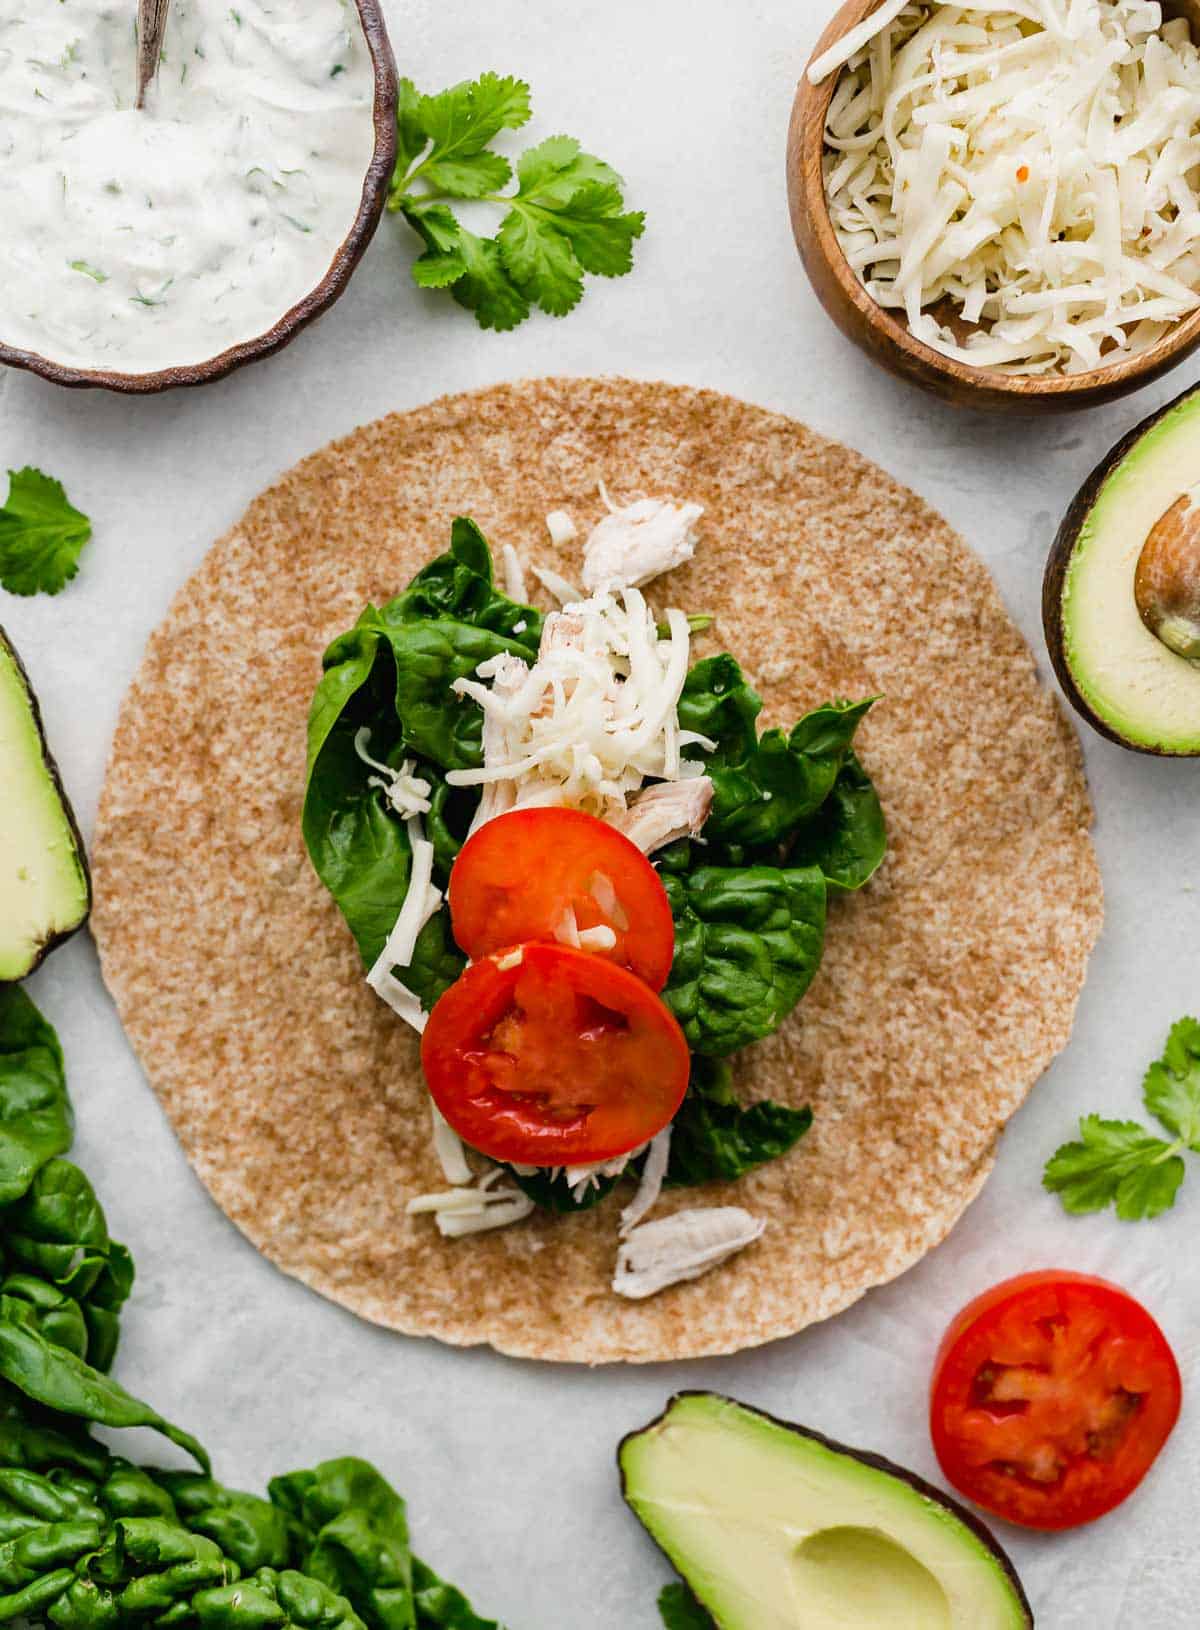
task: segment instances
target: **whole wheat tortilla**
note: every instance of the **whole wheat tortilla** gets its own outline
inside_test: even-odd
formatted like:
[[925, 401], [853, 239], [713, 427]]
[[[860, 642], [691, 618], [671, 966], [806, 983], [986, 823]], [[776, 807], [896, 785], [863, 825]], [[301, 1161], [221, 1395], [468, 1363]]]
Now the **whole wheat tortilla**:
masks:
[[[944, 1236], [986, 1179], [1002, 1127], [1065, 1041], [1103, 911], [1079, 747], [981, 564], [933, 511], [865, 459], [787, 419], [718, 394], [621, 380], [550, 380], [456, 396], [364, 427], [290, 470], [211, 551], [153, 637], [121, 713], [94, 846], [94, 932], [123, 1022], [197, 1172], [231, 1219], [277, 1266], [364, 1317], [405, 1332], [555, 1361], [661, 1360], [731, 1352], [800, 1330], [907, 1268]], [[309, 865], [300, 834], [307, 710], [325, 644], [445, 547], [452, 516], [469, 512], [495, 543], [577, 578], [580, 546], [552, 547], [544, 516], [566, 508], [583, 530], [600, 516], [598, 476], [619, 496], [672, 494], [707, 506], [697, 560], [658, 585], [659, 599], [718, 616], [707, 648], [733, 651], [765, 698], [764, 721], [786, 723], [828, 696], [882, 694], [859, 739], [889, 820], [890, 856], [863, 893], [831, 902], [825, 962], [804, 1003], [779, 1033], [737, 1060], [744, 1092], [814, 1106], [815, 1126], [791, 1154], [732, 1186], [669, 1193], [659, 1210], [736, 1201], [768, 1221], [764, 1239], [706, 1278], [633, 1304], [610, 1293], [619, 1204], [451, 1242], [404, 1209], [411, 1195], [445, 1186], [433, 1156], [415, 1038], [368, 989], [348, 929]]]

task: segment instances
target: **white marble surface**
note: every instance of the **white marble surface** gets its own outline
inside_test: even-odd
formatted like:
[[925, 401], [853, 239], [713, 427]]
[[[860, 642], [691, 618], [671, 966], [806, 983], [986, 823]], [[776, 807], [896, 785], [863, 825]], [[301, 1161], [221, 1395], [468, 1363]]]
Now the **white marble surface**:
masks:
[[[606, 371], [713, 386], [789, 413], [867, 453], [938, 506], [984, 556], [1045, 667], [1038, 609], [1042, 561], [1060, 514], [1079, 481], [1115, 437], [1197, 375], [1196, 364], [1125, 404], [1063, 421], [1008, 425], [949, 410], [884, 377], [844, 342], [815, 305], [792, 246], [784, 197], [783, 144], [794, 82], [829, 8], [813, 0], [495, 0], [487, 6], [391, 0], [387, 7], [400, 66], [428, 89], [491, 67], [528, 76], [536, 97], [531, 139], [566, 129], [621, 168], [649, 222], [633, 277], [590, 287], [582, 308], [562, 323], [539, 317], [510, 336], [482, 335], [458, 308], [409, 285], [410, 241], [389, 219], [339, 307], [283, 355], [209, 388], [141, 401], [71, 393], [14, 373], [0, 379], [0, 457], [57, 473], [97, 526], [80, 578], [57, 601], [0, 599], [0, 616], [29, 663], [78, 812], [90, 831], [117, 707], [149, 631], [208, 546], [277, 473], [329, 438], [386, 411], [511, 376]], [[141, 1269], [119, 1370], [125, 1381], [203, 1435], [226, 1479], [257, 1487], [267, 1474], [338, 1452], [365, 1451], [408, 1493], [418, 1548], [516, 1630], [651, 1630], [663, 1567], [619, 1499], [612, 1452], [620, 1435], [655, 1414], [675, 1386], [713, 1386], [935, 1474], [924, 1418], [925, 1387], [941, 1328], [967, 1297], [1019, 1269], [1056, 1264], [1113, 1276], [1145, 1299], [1168, 1331], [1192, 1386], [1200, 1379], [1200, 1159], [1172, 1215], [1150, 1225], [1067, 1219], [1037, 1185], [1041, 1163], [1083, 1110], [1137, 1114], [1139, 1076], [1174, 1018], [1197, 1005], [1200, 846], [1194, 765], [1141, 759], [1085, 734], [1109, 912], [1071, 1045], [1009, 1129], [992, 1182], [948, 1242], [911, 1273], [824, 1328], [734, 1360], [636, 1370], [548, 1369], [396, 1338], [359, 1322], [277, 1274], [235, 1233], [194, 1179], [125, 1043], [85, 937], [55, 955], [30, 988], [63, 1033], [79, 1122], [78, 1150]], [[1182, 1630], [1200, 1615], [1200, 1401], [1193, 1401], [1153, 1477], [1123, 1511], [1092, 1529], [1047, 1539], [1004, 1533], [1048, 1630]]]

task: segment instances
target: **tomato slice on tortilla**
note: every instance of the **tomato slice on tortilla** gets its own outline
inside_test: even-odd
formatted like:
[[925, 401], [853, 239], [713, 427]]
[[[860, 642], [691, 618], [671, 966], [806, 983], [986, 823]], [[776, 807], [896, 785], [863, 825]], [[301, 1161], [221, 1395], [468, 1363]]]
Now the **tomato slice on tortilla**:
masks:
[[497, 1160], [548, 1166], [588, 1163], [620, 1156], [648, 1141], [674, 1118], [687, 1088], [690, 1050], [677, 1022], [656, 994], [633, 973], [602, 958], [573, 949], [533, 943], [496, 953], [472, 965], [434, 1006], [422, 1038], [422, 1062], [430, 1093], [448, 1123], [470, 1146]]
[[931, 1404], [931, 1435], [942, 1470], [956, 1488], [985, 1509], [1012, 1522], [1037, 1529], [1059, 1530], [1090, 1522], [1119, 1505], [1139, 1484], [1168, 1438], [1181, 1409], [1180, 1369], [1163, 1334], [1146, 1309], [1119, 1288], [1103, 1280], [1066, 1272], [1036, 1272], [1001, 1283], [965, 1308], [947, 1331], [934, 1370]]
[[673, 916], [661, 880], [643, 853], [617, 829], [582, 811], [559, 808], [518, 809], [488, 821], [466, 842], [454, 865], [448, 889], [454, 939], [474, 961], [502, 948], [532, 941], [561, 943], [595, 952], [630, 969], [654, 990], [661, 990], [670, 972], [674, 949]]

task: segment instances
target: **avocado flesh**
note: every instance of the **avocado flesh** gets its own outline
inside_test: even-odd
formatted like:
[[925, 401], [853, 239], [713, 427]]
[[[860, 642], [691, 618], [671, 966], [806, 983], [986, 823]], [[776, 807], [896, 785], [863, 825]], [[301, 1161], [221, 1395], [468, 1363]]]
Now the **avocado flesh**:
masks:
[[713, 1394], [686, 1394], [674, 1400], [661, 1420], [624, 1441], [620, 1456], [626, 1499], [721, 1630], [938, 1630], [1028, 1630], [1033, 1621], [1007, 1561], [986, 1535], [925, 1486], [893, 1469]]
[[1200, 486], [1200, 393], [1182, 397], [1133, 442], [1103, 478], [1075, 539], [1064, 582], [1062, 612], [1064, 655], [1072, 680], [1088, 708], [1118, 736], [1133, 744], [1171, 754], [1200, 754], [1200, 668], [1166, 647], [1141, 621], [1134, 595], [1134, 579], [1141, 550], [1153, 526], [1182, 495]]
[[81, 841], [43, 735], [37, 705], [15, 652], [0, 630], [0, 982], [17, 981], [33, 970], [49, 949], [76, 930], [86, 919], [90, 905], [90, 883]]

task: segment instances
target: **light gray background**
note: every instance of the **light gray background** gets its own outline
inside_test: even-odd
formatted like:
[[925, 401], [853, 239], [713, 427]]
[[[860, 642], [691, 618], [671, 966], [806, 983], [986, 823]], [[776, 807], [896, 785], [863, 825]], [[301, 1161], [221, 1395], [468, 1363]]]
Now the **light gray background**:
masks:
[[[119, 701], [150, 632], [207, 548], [278, 473], [326, 440], [389, 410], [513, 376], [604, 371], [711, 386], [788, 413], [868, 454], [939, 507], [985, 557], [1045, 669], [1039, 614], [1040, 570], [1058, 519], [1079, 481], [1117, 436], [1198, 374], [1196, 363], [1126, 404], [1048, 423], [1007, 424], [952, 411], [883, 376], [845, 342], [816, 306], [793, 248], [785, 205], [783, 151], [793, 87], [828, 9], [816, 0], [498, 0], [486, 6], [392, 0], [388, 7], [399, 65], [430, 90], [490, 67], [527, 76], [536, 97], [531, 139], [567, 129], [621, 169], [649, 222], [632, 277], [590, 285], [581, 309], [562, 323], [538, 317], [508, 337], [482, 333], [448, 298], [418, 293], [407, 280], [413, 243], [389, 218], [339, 306], [281, 356], [200, 391], [136, 401], [68, 392], [13, 372], [0, 379], [0, 458], [57, 473], [97, 528], [79, 579], [56, 601], [0, 598], [0, 615], [30, 666], [77, 811], [90, 831]], [[55, 955], [30, 988], [63, 1033], [79, 1124], [78, 1152], [140, 1266], [119, 1374], [211, 1444], [224, 1479], [258, 1488], [268, 1474], [344, 1451], [370, 1454], [409, 1497], [417, 1548], [515, 1630], [655, 1626], [654, 1593], [667, 1572], [618, 1498], [613, 1448], [678, 1386], [714, 1386], [935, 1475], [925, 1423], [925, 1389], [941, 1329], [966, 1298], [1019, 1269], [1055, 1264], [1113, 1276], [1145, 1300], [1164, 1325], [1192, 1385], [1198, 1373], [1200, 1159], [1170, 1217], [1140, 1225], [1068, 1219], [1038, 1185], [1040, 1165], [1084, 1110], [1137, 1114], [1139, 1076], [1175, 1017], [1198, 1006], [1196, 766], [1132, 756], [1084, 731], [1109, 912], [1070, 1048], [1010, 1127], [992, 1181], [948, 1242], [911, 1273], [823, 1328], [734, 1360], [638, 1370], [545, 1368], [399, 1338], [363, 1324], [282, 1277], [241, 1239], [194, 1179], [125, 1042], [85, 937]], [[1200, 1619], [1200, 1419], [1189, 1408], [1160, 1466], [1124, 1510], [1090, 1530], [1044, 1539], [1004, 1532], [1043, 1625], [1055, 1630], [1177, 1630]]]

